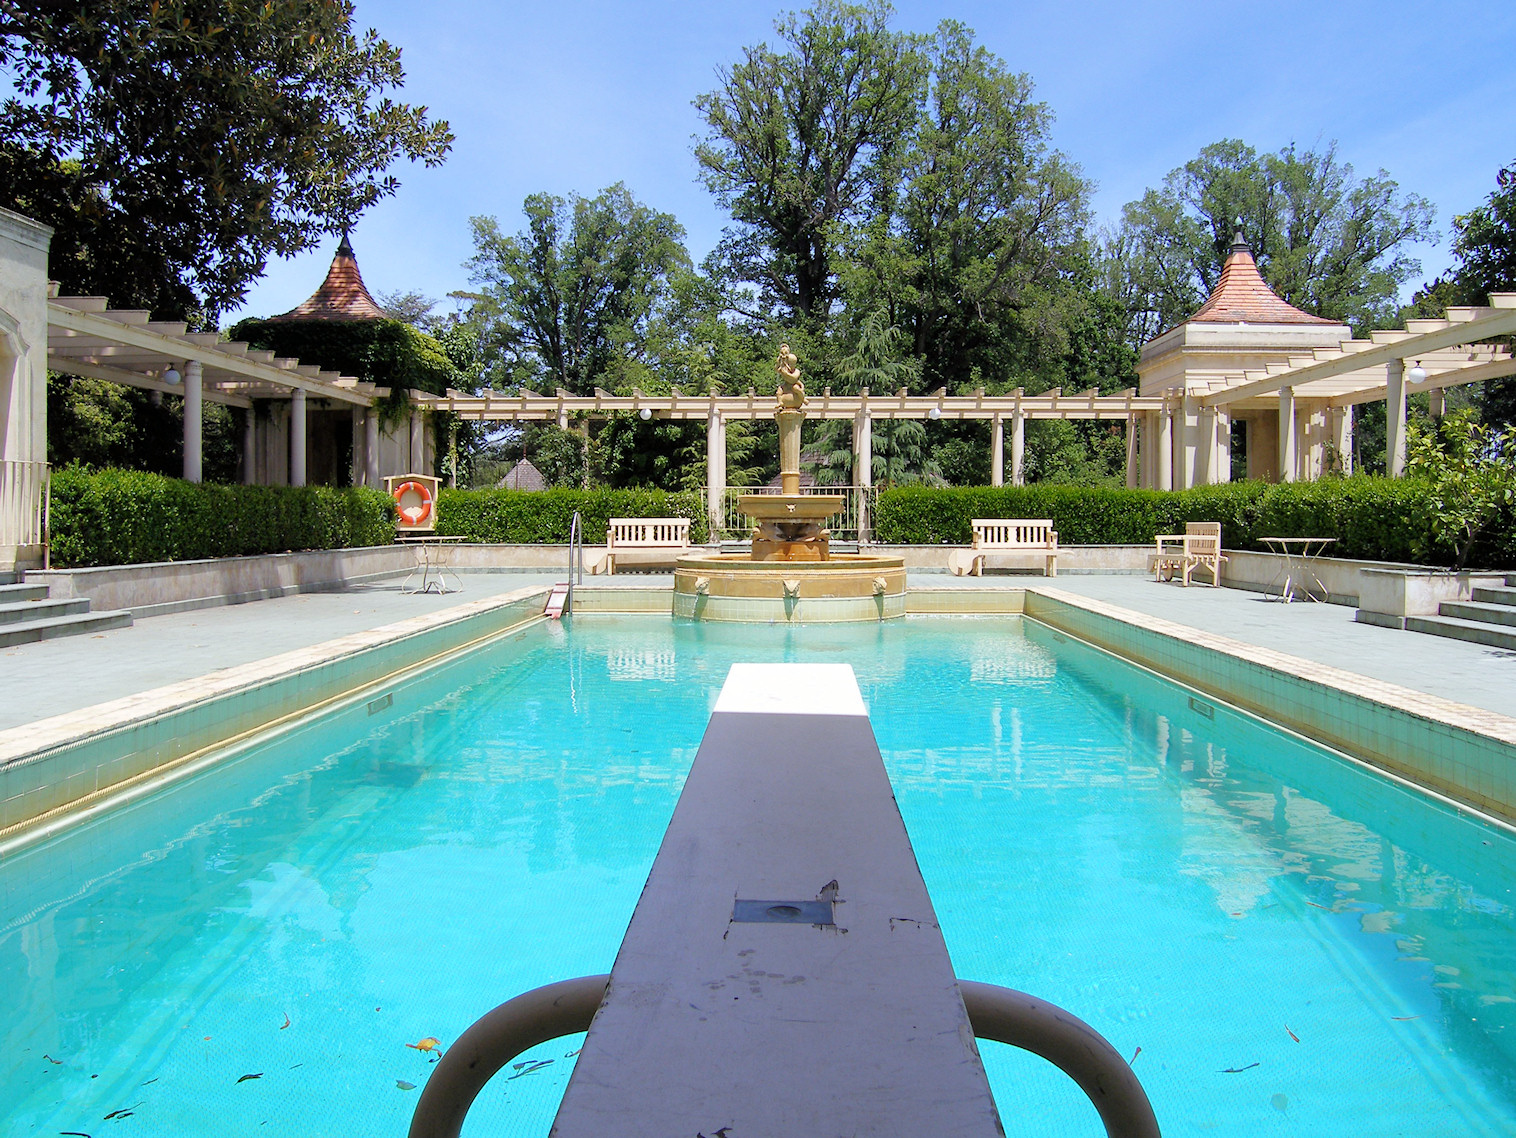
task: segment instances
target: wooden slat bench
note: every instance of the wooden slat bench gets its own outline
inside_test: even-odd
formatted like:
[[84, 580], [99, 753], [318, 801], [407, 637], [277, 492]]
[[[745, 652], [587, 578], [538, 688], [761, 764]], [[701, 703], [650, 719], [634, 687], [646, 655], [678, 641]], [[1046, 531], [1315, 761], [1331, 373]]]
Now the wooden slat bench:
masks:
[[1183, 585], [1188, 587], [1193, 570], [1204, 567], [1211, 572], [1213, 586], [1219, 586], [1220, 563], [1228, 559], [1221, 551], [1221, 524], [1214, 522], [1186, 522], [1186, 534], [1160, 535], [1155, 539], [1156, 550], [1149, 558], [1156, 580], [1172, 580], [1177, 573]]
[[1044, 561], [1046, 576], [1057, 576], [1057, 534], [1050, 519], [973, 519], [973, 545], [971, 549], [955, 549], [949, 553], [948, 567], [956, 575], [972, 574], [982, 576], [987, 556], [1007, 554], [1031, 555]]
[[632, 566], [673, 565], [677, 557], [691, 548], [689, 540], [690, 519], [679, 517], [665, 518], [611, 518], [608, 524], [605, 572], [613, 575], [619, 565]]

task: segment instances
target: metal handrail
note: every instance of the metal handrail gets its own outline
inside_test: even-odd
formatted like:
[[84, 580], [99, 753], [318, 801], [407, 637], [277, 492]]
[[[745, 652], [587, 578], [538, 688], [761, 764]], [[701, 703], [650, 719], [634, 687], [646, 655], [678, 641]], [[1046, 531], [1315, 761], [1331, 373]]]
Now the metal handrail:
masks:
[[573, 591], [576, 584], [582, 584], [583, 568], [583, 553], [581, 519], [581, 514], [577, 510], [572, 515], [569, 548], [568, 591], [565, 604], [565, 611], [572, 611]]
[[603, 974], [563, 981], [534, 989], [496, 1007], [469, 1027], [439, 1059], [420, 1096], [409, 1130], [409, 1138], [458, 1138], [467, 1113], [480, 1090], [510, 1059], [534, 1046], [560, 1036], [587, 1031], [604, 998], [610, 977]]
[[[498, 1071], [523, 1051], [554, 1038], [588, 1030], [605, 997], [610, 976], [593, 975], [551, 984], [529, 991], [493, 1009], [467, 1029], [437, 1063], [419, 1099], [409, 1130], [409, 1138], [458, 1138], [467, 1113], [479, 1092]], [[1046, 1058], [1076, 1081], [1100, 1114], [1108, 1138], [1160, 1138], [1159, 1128], [1148, 1098], [1130, 1066], [1095, 1029], [1063, 1009], [1017, 990], [959, 979], [959, 988], [974, 1036], [1015, 1046]]]
[[975, 1037], [1006, 1043], [1038, 1055], [1059, 1067], [1078, 1084], [1099, 1112], [1109, 1138], [1159, 1138], [1159, 1127], [1146, 1094], [1127, 1061], [1095, 1029], [1063, 1009], [1028, 994], [1008, 988], [960, 979], [958, 985]]

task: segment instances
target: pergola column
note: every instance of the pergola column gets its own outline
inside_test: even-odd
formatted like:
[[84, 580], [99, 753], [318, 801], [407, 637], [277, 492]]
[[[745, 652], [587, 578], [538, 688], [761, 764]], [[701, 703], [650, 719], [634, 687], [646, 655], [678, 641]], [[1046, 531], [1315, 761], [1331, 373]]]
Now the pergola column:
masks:
[[998, 487], [1004, 485], [1004, 428], [1003, 419], [1000, 414], [995, 414], [992, 421], [991, 486]]
[[1209, 480], [1210, 484], [1228, 484], [1231, 480], [1231, 414], [1224, 407], [1212, 407], [1206, 409], [1213, 445], [1214, 456]]
[[1011, 456], [1012, 484], [1016, 486], [1025, 486], [1025, 415], [1019, 411], [1013, 414], [1012, 425], [1012, 441]]
[[854, 481], [857, 487], [858, 501], [856, 510], [860, 545], [869, 539], [871, 520], [868, 515], [869, 490], [873, 487], [872, 462], [872, 415], [865, 404], [855, 415], [853, 421], [853, 439]]
[[424, 420], [422, 412], [414, 407], [409, 414], [409, 472], [420, 473], [430, 473], [425, 470], [425, 452]]
[[712, 541], [718, 540], [724, 516], [724, 501], [727, 483], [726, 426], [723, 415], [713, 408], [708, 414], [707, 427], [707, 486], [708, 496], [707, 507]]
[[352, 451], [351, 478], [353, 486], [364, 486], [364, 474], [365, 462], [364, 451], [366, 441], [364, 427], [365, 409], [355, 404], [351, 408]]
[[1428, 392], [1429, 404], [1429, 414], [1433, 420], [1440, 421], [1445, 413], [1445, 394], [1443, 388], [1434, 388]]
[[1295, 420], [1295, 399], [1293, 387], [1286, 386], [1279, 390], [1279, 482], [1292, 482], [1296, 480], [1297, 462], [1297, 436]]
[[1342, 474], [1347, 475], [1353, 473], [1353, 421], [1354, 411], [1352, 405], [1332, 407], [1333, 425], [1333, 441], [1338, 461]]
[[1386, 421], [1386, 459], [1387, 473], [1394, 478], [1404, 474], [1406, 452], [1406, 424], [1407, 408], [1404, 360], [1397, 359], [1387, 362]]
[[293, 388], [291, 396], [289, 482], [290, 486], [304, 486], [306, 482], [307, 423], [306, 392], [303, 388]]
[[377, 409], [371, 406], [364, 410], [365, 428], [365, 437], [364, 458], [365, 464], [364, 485], [377, 488], [380, 486], [380, 424]]
[[202, 482], [203, 456], [202, 427], [203, 415], [202, 366], [201, 361], [189, 361], [185, 366], [183, 374], [183, 477], [187, 482]]
[[1140, 483], [1140, 465], [1138, 419], [1136, 414], [1130, 414], [1127, 419], [1126, 440], [1126, 458], [1125, 485], [1129, 488], [1137, 488]]
[[242, 479], [244, 484], [249, 485], [258, 484], [258, 433], [257, 410], [254, 405], [246, 409], [243, 430], [242, 455]]
[[1156, 488], [1165, 491], [1172, 490], [1174, 486], [1174, 463], [1173, 412], [1171, 408], [1166, 406], [1158, 415], [1158, 423]]

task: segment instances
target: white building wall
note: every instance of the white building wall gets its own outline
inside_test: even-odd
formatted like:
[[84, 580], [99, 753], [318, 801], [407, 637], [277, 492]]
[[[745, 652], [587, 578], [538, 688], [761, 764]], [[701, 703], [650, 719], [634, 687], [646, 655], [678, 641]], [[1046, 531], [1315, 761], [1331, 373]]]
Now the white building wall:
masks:
[[45, 461], [47, 452], [46, 426], [47, 262], [52, 229], [14, 212], [0, 209], [0, 459], [11, 461]]

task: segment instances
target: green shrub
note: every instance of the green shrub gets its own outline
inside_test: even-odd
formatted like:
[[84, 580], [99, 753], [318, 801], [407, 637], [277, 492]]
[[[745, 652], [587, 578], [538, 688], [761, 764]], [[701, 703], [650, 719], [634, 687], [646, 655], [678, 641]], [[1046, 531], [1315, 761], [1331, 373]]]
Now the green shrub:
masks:
[[[892, 544], [969, 544], [972, 518], [1052, 518], [1061, 544], [1145, 544], [1161, 533], [1181, 532], [1188, 521], [1220, 521], [1226, 547], [1263, 550], [1263, 536], [1305, 536], [1336, 537], [1333, 554], [1347, 558], [1452, 565], [1457, 552], [1436, 534], [1431, 485], [1422, 479], [1360, 475], [1309, 482], [1274, 484], [1243, 482], [1168, 492], [1119, 488], [1036, 485], [1020, 487], [935, 489], [913, 485], [880, 493], [874, 519], [874, 540]], [[1516, 563], [1516, 511], [1508, 507], [1475, 548], [1469, 564], [1505, 567]]]
[[394, 541], [394, 505], [387, 495], [372, 489], [336, 489], [322, 486], [292, 487], [197, 484], [141, 472], [110, 469], [94, 472], [69, 466], [53, 472], [50, 517], [52, 563], [60, 568], [187, 560], [300, 550], [385, 545]]
[[581, 533], [584, 544], [604, 544], [610, 517], [686, 517], [691, 519], [691, 541], [698, 544], [707, 541], [708, 527], [703, 499], [698, 492], [670, 492], [653, 489], [602, 489], [580, 490], [562, 488], [540, 492], [504, 490], [442, 490], [437, 506], [437, 532], [442, 535], [460, 536], [474, 542], [522, 544], [561, 544], [569, 542], [572, 516], [577, 509], [581, 515]]

